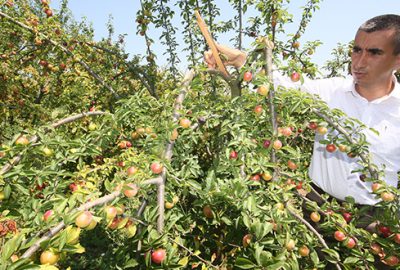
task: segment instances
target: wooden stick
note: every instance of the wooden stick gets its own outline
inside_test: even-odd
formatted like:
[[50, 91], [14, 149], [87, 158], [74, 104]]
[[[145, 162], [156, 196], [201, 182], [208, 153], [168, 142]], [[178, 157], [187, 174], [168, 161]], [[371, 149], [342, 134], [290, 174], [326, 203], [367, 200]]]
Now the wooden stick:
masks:
[[197, 20], [197, 22], [203, 35], [205, 38], [207, 43], [211, 49], [213, 55], [216, 61], [218, 69], [226, 76], [229, 77], [229, 75], [225, 67], [220, 58], [218, 50], [212, 37], [209, 32], [206, 24], [197, 9], [195, 13]]

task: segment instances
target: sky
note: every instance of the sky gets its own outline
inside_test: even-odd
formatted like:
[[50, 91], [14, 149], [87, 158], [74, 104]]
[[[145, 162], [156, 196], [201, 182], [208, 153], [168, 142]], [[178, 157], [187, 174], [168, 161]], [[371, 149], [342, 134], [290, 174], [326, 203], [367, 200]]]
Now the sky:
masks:
[[[324, 43], [313, 53], [312, 60], [320, 66], [330, 59], [330, 55], [333, 48], [337, 47], [337, 43], [347, 43], [353, 39], [356, 31], [363, 22], [372, 17], [383, 14], [400, 14], [400, 0], [321, 0], [320, 9], [315, 12], [300, 42], [319, 40]], [[114, 39], [116, 40], [119, 34], [127, 34], [125, 49], [131, 55], [145, 54], [145, 42], [143, 37], [136, 34], [137, 29], [136, 14], [140, 7], [140, 0], [68, 0], [68, 6], [75, 19], [79, 21], [84, 17], [88, 22], [92, 23], [95, 33], [95, 40], [99, 40], [104, 37], [108, 36], [107, 25], [110, 15], [113, 17], [113, 23], [115, 32]], [[301, 7], [307, 3], [307, 0], [290, 0], [289, 10], [294, 16], [294, 21], [301, 19]], [[160, 66], [167, 65], [166, 61], [166, 57], [162, 55], [165, 48], [160, 44], [153, 44], [153, 48], [157, 55], [157, 61]], [[226, 15], [231, 16], [233, 12], [224, 12], [230, 14], [223, 14], [222, 11], [229, 10], [228, 0], [215, 0], [222, 13], [218, 21], [225, 21]], [[228, 43], [232, 36], [228, 34], [221, 34], [216, 41], [228, 45], [234, 45]], [[185, 52], [179, 52], [178, 57], [184, 62], [180, 64], [180, 69], [185, 70]], [[60, 5], [61, 0], [51, 0], [51, 8], [58, 9]], [[147, 33], [156, 40], [158, 36], [159, 32], [153, 28]], [[287, 33], [293, 32], [297, 29], [297, 25], [293, 24], [288, 26]], [[183, 40], [178, 37], [177, 40], [178, 44], [183, 44]], [[180, 17], [176, 22], [176, 27], [179, 27]]]

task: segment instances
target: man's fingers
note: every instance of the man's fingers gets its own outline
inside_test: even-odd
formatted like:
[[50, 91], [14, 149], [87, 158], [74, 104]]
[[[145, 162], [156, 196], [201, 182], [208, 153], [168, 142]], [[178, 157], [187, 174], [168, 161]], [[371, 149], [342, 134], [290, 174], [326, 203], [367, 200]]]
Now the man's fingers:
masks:
[[204, 54], [204, 59], [207, 64], [209, 68], [215, 68], [216, 64], [215, 58], [213, 56], [211, 51], [205, 51]]

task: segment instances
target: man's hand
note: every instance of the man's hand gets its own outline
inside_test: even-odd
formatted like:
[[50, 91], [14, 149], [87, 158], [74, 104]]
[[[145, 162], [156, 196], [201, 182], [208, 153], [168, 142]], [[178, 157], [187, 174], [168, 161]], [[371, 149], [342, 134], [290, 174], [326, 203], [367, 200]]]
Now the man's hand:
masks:
[[[216, 44], [216, 46], [220, 54], [223, 64], [227, 66], [233, 66], [237, 68], [239, 68], [245, 64], [247, 56], [246, 53], [237, 49], [231, 48], [227, 46], [218, 44]], [[204, 52], [204, 59], [207, 64], [209, 68], [215, 69], [216, 67], [216, 61], [213, 55], [211, 50], [207, 50], [209, 51]]]

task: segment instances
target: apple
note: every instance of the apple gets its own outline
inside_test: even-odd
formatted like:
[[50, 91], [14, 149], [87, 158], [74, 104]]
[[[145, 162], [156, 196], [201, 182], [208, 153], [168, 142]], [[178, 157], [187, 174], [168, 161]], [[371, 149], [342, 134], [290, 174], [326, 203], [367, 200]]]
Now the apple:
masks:
[[75, 183], [71, 183], [70, 185], [69, 183], [69, 188], [71, 192], [74, 192], [78, 190], [78, 185]]
[[386, 202], [390, 202], [394, 200], [395, 199], [395, 195], [393, 193], [389, 192], [382, 192], [380, 196], [382, 200]]
[[292, 43], [292, 47], [295, 49], [299, 48], [300, 47], [300, 43], [297, 41], [296, 41]]
[[191, 122], [190, 120], [186, 118], [182, 118], [182, 120], [181, 118], [179, 124], [182, 128], [186, 128], [185, 129], [190, 127], [191, 123]]
[[274, 207], [278, 210], [283, 211], [285, 209], [285, 205], [282, 203], [279, 202], [275, 204]]
[[60, 257], [58, 254], [56, 254], [49, 250], [46, 250], [42, 252], [40, 256], [40, 263], [43, 265], [47, 264], [52, 265], [56, 264], [58, 261]]
[[317, 133], [321, 135], [323, 135], [327, 133], [328, 129], [324, 126], [319, 126], [317, 129]]
[[16, 145], [27, 145], [29, 144], [29, 140], [24, 136], [20, 136], [15, 142]]
[[46, 8], [44, 11], [47, 16], [48, 17], [54, 16], [53, 15], [53, 13], [51, 9]]
[[398, 244], [400, 244], [400, 233], [396, 233], [393, 238], [393, 241]]
[[343, 145], [344, 144], [339, 144], [338, 148], [340, 152], [347, 152], [347, 146]]
[[163, 170], [163, 165], [158, 162], [153, 162], [150, 167], [151, 171], [155, 174], [160, 174]]
[[165, 260], [166, 256], [166, 250], [161, 248], [159, 248], [155, 250], [151, 253], [151, 258], [152, 262], [156, 264], [160, 264]]
[[170, 209], [174, 207], [174, 203], [166, 201], [165, 203], [165, 207], [166, 209]]
[[214, 216], [211, 206], [207, 205], [206, 204], [203, 208], [203, 213], [205, 217], [210, 219], [214, 217]]
[[273, 177], [270, 172], [266, 171], [267, 172], [263, 172], [261, 175], [261, 178], [266, 181], [270, 181]]
[[308, 127], [313, 130], [315, 130], [319, 127], [318, 126], [316, 122], [309, 122]]
[[346, 248], [347, 247], [350, 249], [354, 248], [356, 244], [356, 242], [354, 238], [350, 237], [350, 239], [349, 237], [346, 244]]
[[259, 174], [255, 174], [251, 176], [250, 179], [250, 180], [258, 182], [260, 181], [260, 175]]
[[46, 222], [52, 217], [54, 213], [53, 210], [47, 210], [44, 214], [43, 216], [43, 220]]
[[242, 241], [243, 247], [246, 248], [250, 243], [252, 239], [252, 235], [251, 234], [247, 234], [243, 236]]
[[270, 140], [264, 140], [263, 145], [264, 148], [268, 148], [270, 146], [271, 142]]
[[16, 254], [14, 254], [10, 256], [11, 263], [12, 261], [13, 263], [19, 260], [19, 256]]
[[124, 195], [129, 198], [136, 196], [138, 192], [139, 188], [136, 184], [130, 183], [126, 185], [128, 189], [124, 190]]
[[285, 246], [288, 251], [292, 251], [295, 247], [295, 241], [293, 239], [289, 239]]
[[173, 196], [172, 200], [174, 204], [178, 203], [179, 202], [179, 198], [176, 194], [175, 196]]
[[321, 218], [319, 213], [317, 212], [312, 212], [310, 215], [310, 219], [314, 222], [316, 223], [320, 221]]
[[336, 146], [333, 144], [327, 144], [326, 147], [326, 151], [332, 153], [336, 151]]
[[91, 222], [86, 228], [85, 226], [85, 230], [92, 230], [96, 227], [97, 223], [98, 222], [94, 219], [93, 218]]
[[251, 72], [250, 71], [246, 71], [243, 76], [243, 80], [247, 82], [251, 81], [253, 76]]
[[174, 141], [178, 138], [179, 134], [177, 129], [174, 129], [172, 132], [171, 137], [170, 135], [170, 140], [173, 141]]
[[116, 207], [112, 206], [106, 206], [104, 210], [105, 210], [106, 218], [108, 220], [114, 219], [115, 218], [117, 214], [117, 210]]
[[350, 223], [352, 219], [352, 217], [351, 213], [346, 212], [342, 213], [342, 215], [343, 217], [347, 223]]
[[256, 105], [254, 108], [254, 110], [255, 114], [260, 115], [263, 111], [262, 105]]
[[400, 261], [398, 257], [394, 255], [391, 255], [389, 256], [383, 260], [381, 261], [385, 264], [389, 266], [396, 266], [398, 265]]
[[83, 211], [76, 217], [75, 222], [76, 226], [80, 228], [84, 228], [88, 226], [92, 222], [93, 218], [93, 216], [91, 212], [87, 211]]
[[302, 189], [303, 182], [301, 181], [299, 181], [296, 185], [296, 189]]
[[372, 253], [376, 255], [382, 254], [383, 251], [381, 246], [379, 245], [381, 244], [376, 243], [372, 243], [370, 247]]
[[97, 129], [97, 125], [94, 123], [90, 123], [88, 127], [89, 130], [92, 131], [93, 131]]
[[309, 256], [310, 251], [308, 247], [304, 245], [303, 246], [299, 248], [299, 252], [300, 256], [305, 257]]
[[280, 129], [280, 133], [285, 136], [287, 137], [291, 135], [292, 135], [292, 129], [289, 127], [284, 127]]
[[298, 169], [297, 168], [296, 162], [295, 164], [293, 161], [289, 160], [287, 163], [289, 169], [294, 170]]
[[341, 242], [345, 240], [346, 239], [346, 235], [341, 231], [335, 231], [334, 233], [334, 237], [337, 241]]
[[127, 171], [127, 175], [130, 176], [131, 176], [137, 173], [138, 169], [134, 166], [132, 166], [128, 168]]
[[298, 82], [300, 79], [300, 74], [297, 72], [293, 72], [290, 76], [291, 80], [294, 82]]
[[278, 150], [282, 148], [282, 142], [279, 140], [275, 140], [273, 143], [273, 148], [276, 150]]
[[48, 157], [49, 157], [53, 155], [53, 151], [49, 148], [48, 147], [44, 147], [42, 150], [43, 154]]
[[380, 233], [381, 233], [384, 238], [385, 238], [389, 237], [392, 233], [389, 227], [385, 226], [379, 226], [378, 229]]
[[237, 159], [238, 155], [238, 153], [236, 151], [232, 150], [229, 155], [229, 158], [232, 159]]
[[257, 93], [263, 96], [267, 96], [269, 92], [269, 89], [267, 85], [261, 85], [259, 88], [258, 86]]
[[383, 185], [377, 182], [373, 182], [375, 183], [372, 183], [371, 188], [374, 193], [376, 193], [382, 186]]

